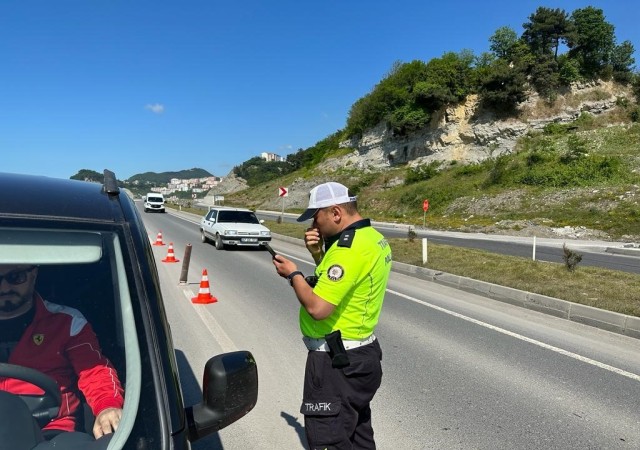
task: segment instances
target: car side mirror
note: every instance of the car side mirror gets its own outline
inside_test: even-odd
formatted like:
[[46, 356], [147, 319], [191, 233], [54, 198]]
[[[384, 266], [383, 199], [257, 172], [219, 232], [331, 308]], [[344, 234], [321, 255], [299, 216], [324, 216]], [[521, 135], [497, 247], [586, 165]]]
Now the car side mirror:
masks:
[[259, 222], [260, 224], [264, 224], [265, 220], [264, 219], [260, 219]]
[[238, 351], [218, 355], [208, 360], [204, 368], [203, 381], [203, 402], [185, 409], [189, 431], [189, 440], [193, 442], [225, 427], [245, 416], [257, 404], [258, 384], [257, 365], [250, 351]]

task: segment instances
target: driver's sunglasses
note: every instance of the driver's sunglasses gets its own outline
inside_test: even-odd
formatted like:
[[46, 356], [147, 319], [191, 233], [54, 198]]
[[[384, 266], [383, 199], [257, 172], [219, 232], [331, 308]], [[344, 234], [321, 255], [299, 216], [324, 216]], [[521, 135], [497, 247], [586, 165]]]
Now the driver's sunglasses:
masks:
[[12, 271], [4, 275], [0, 275], [0, 284], [2, 284], [2, 280], [6, 280], [7, 283], [11, 285], [20, 285], [26, 282], [28, 274], [37, 266], [32, 266], [32, 267], [25, 269]]

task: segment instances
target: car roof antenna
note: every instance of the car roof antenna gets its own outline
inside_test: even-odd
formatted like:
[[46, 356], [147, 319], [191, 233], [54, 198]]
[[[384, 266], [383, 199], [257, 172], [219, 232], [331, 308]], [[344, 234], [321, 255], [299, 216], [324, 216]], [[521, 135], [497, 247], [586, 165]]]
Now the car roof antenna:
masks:
[[114, 172], [113, 172], [105, 168], [104, 173], [104, 191], [111, 196], [119, 195], [120, 191], [118, 186]]

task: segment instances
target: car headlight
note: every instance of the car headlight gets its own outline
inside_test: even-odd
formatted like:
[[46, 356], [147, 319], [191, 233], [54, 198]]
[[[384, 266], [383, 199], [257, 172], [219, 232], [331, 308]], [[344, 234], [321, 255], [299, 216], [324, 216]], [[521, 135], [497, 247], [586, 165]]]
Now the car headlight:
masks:
[[227, 235], [237, 235], [237, 230], [226, 230], [224, 234]]
[[261, 231], [260, 234], [262, 236], [270, 236], [270, 231]]

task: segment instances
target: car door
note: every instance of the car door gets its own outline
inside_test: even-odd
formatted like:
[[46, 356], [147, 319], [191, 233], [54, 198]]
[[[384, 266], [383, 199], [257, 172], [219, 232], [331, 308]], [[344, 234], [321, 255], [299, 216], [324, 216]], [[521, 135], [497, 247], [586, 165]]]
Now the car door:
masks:
[[215, 238], [215, 233], [213, 227], [217, 221], [217, 217], [218, 211], [216, 210], [210, 210], [205, 217], [203, 225], [203, 230], [206, 236], [211, 239]]

